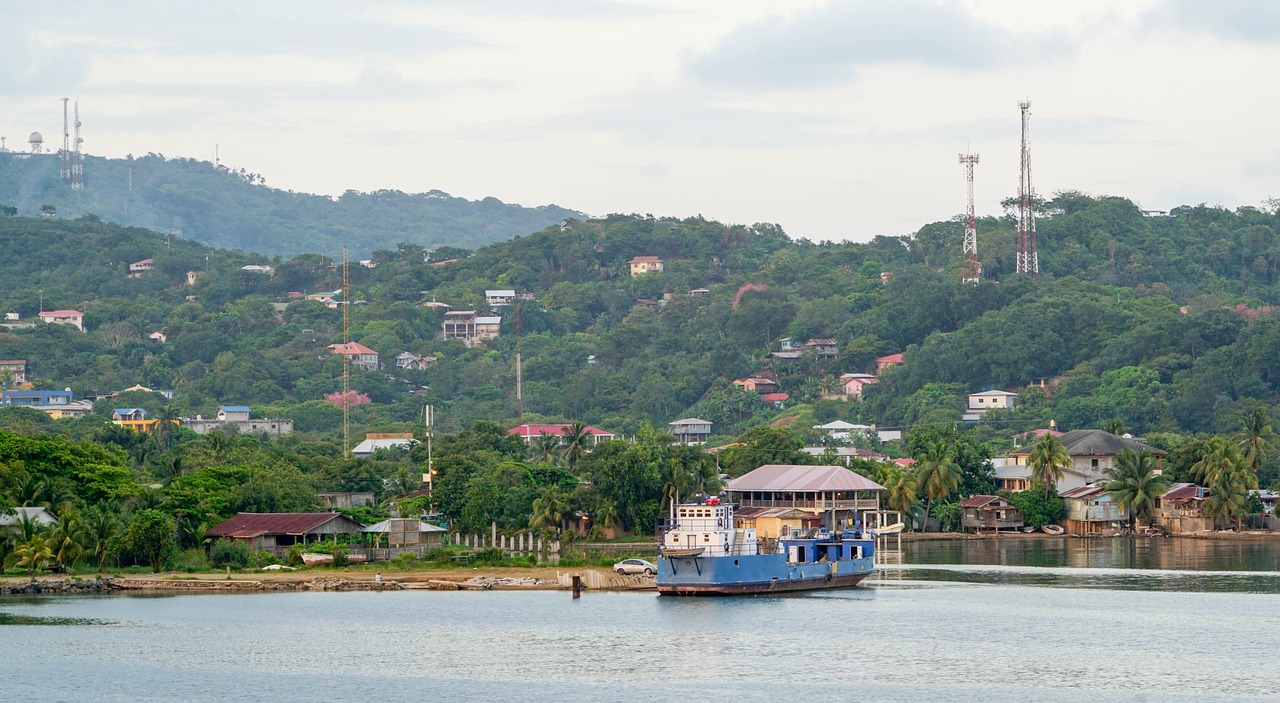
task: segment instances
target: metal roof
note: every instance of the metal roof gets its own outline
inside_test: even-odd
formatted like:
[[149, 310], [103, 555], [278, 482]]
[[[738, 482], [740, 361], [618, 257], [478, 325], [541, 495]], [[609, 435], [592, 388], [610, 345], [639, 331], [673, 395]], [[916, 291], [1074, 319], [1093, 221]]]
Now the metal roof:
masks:
[[797, 492], [846, 491], [886, 491], [883, 486], [844, 467], [824, 465], [784, 465], [768, 464], [726, 483], [726, 489], [732, 491]]
[[978, 494], [970, 497], [961, 503], [961, 508], [982, 508], [994, 502], [1002, 500], [999, 496]]
[[288, 535], [301, 535], [312, 531], [334, 520], [348, 521], [352, 527], [348, 532], [353, 533], [359, 531], [360, 524], [340, 513], [240, 513], [205, 531], [206, 536], [219, 537], [251, 538], [269, 534]]
[[[366, 533], [388, 533], [391, 531], [389, 526], [390, 520], [388, 519], [363, 528], [359, 531]], [[420, 533], [446, 533], [446, 529], [433, 524], [420, 521]]]

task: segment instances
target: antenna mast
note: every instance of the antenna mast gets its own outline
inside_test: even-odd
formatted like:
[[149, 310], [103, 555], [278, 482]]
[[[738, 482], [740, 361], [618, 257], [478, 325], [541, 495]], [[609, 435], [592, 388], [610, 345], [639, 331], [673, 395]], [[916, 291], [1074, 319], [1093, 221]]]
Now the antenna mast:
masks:
[[349, 394], [349, 373], [350, 359], [348, 314], [350, 298], [349, 287], [347, 250], [344, 246], [343, 255], [342, 280], [343, 284], [342, 294], [343, 302], [343, 352], [342, 356], [343, 372], [343, 440], [344, 456], [350, 452], [350, 437], [349, 412], [351, 401]]
[[518, 419], [522, 419], [523, 414], [522, 391], [522, 372], [521, 339], [520, 306], [517, 300], [514, 305], [516, 336], [516, 393], [517, 415]]
[[60, 155], [60, 180], [67, 184], [71, 183], [70, 146], [70, 141], [68, 109], [69, 98], [62, 98], [64, 114], [63, 141]]
[[962, 282], [969, 283], [977, 283], [981, 276], [981, 267], [977, 254], [975, 205], [974, 196], [974, 167], [979, 161], [979, 154], [959, 154], [959, 161], [965, 168], [968, 192], [968, 198], [963, 247], [964, 260], [962, 270]]
[[1018, 196], [1017, 272], [1032, 275], [1038, 280], [1039, 269], [1034, 210], [1034, 191], [1032, 185], [1031, 163], [1029, 145], [1029, 100], [1018, 102], [1021, 113], [1021, 172]]
[[74, 107], [74, 130], [73, 151], [71, 155], [70, 166], [70, 183], [72, 190], [79, 190], [83, 188], [83, 167], [82, 146], [83, 140], [80, 134], [81, 122], [78, 115], [78, 99]]

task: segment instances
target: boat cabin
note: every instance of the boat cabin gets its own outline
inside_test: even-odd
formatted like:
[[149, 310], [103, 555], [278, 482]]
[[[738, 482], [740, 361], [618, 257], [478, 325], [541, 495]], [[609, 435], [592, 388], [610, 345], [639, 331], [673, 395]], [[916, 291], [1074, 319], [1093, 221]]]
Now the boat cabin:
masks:
[[683, 504], [673, 506], [669, 527], [662, 539], [663, 554], [683, 553], [689, 556], [701, 555], [708, 556], [749, 555], [757, 553], [757, 538], [755, 529], [734, 527], [733, 505], [711, 496], [703, 501]]

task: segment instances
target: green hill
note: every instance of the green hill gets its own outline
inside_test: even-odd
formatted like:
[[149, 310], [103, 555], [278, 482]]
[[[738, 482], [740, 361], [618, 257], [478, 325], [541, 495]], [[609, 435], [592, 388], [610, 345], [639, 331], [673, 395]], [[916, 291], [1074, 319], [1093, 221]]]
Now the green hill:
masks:
[[439, 191], [409, 195], [398, 191], [348, 192], [337, 198], [269, 188], [259, 175], [217, 167], [208, 162], [149, 154], [140, 158], [115, 159], [87, 156], [84, 163], [85, 188], [74, 192], [58, 179], [58, 158], [55, 154], [35, 155], [0, 153], [0, 202], [17, 208], [21, 215], [38, 216], [43, 205], [52, 205], [61, 216], [74, 218], [91, 213], [109, 221], [173, 233], [217, 247], [287, 256], [303, 252], [319, 252], [338, 257], [345, 246], [356, 259], [403, 242], [430, 248], [438, 246], [475, 247], [512, 238], [582, 214], [553, 205], [530, 207], [507, 204], [492, 197], [474, 202]]

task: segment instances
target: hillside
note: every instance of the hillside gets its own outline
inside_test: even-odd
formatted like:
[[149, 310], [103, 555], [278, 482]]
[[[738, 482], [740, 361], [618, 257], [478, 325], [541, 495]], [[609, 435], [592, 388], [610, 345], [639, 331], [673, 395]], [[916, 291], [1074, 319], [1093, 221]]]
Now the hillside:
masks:
[[[1189, 206], [1168, 217], [1145, 217], [1130, 201], [1070, 193], [1046, 204], [1040, 230], [1043, 272], [1039, 283], [1013, 274], [1007, 256], [983, 261], [987, 279], [977, 286], [958, 283], [959, 224], [927, 224], [913, 237], [877, 239], [869, 243], [819, 244], [789, 239], [779, 227], [618, 215], [543, 230], [474, 251], [450, 251], [459, 260], [432, 266], [416, 246], [378, 252], [375, 268], [353, 266], [350, 317], [350, 338], [381, 353], [384, 362], [405, 351], [439, 359], [425, 371], [358, 373], [352, 383], [375, 402], [360, 408], [359, 423], [413, 422], [425, 401], [436, 405], [442, 428], [458, 429], [477, 419], [511, 421], [515, 418], [515, 308], [494, 309], [502, 317], [501, 336], [480, 347], [438, 338], [442, 312], [419, 304], [432, 300], [485, 313], [484, 290], [506, 287], [529, 295], [520, 306], [526, 418], [579, 419], [626, 434], [692, 414], [715, 422], [717, 434], [732, 435], [796, 409], [820, 421], [838, 418], [895, 427], [957, 421], [967, 392], [997, 387], [1017, 392], [1045, 378], [1050, 393], [1027, 389], [1021, 409], [983, 419], [994, 437], [1056, 421], [1062, 428], [1095, 427], [1111, 419], [1137, 432], [1222, 432], [1255, 406], [1273, 407], [1280, 385], [1277, 268], [1276, 214]], [[10, 254], [0, 266], [8, 285], [0, 303], [30, 318], [42, 290], [46, 307], [77, 307], [85, 312], [89, 335], [54, 327], [0, 334], [0, 358], [26, 358], [40, 387], [104, 392], [140, 383], [177, 390], [173, 404], [183, 413], [208, 412], [218, 403], [251, 403], [268, 412], [300, 417], [299, 428], [332, 433], [337, 418], [321, 396], [340, 388], [340, 364], [324, 347], [342, 339], [342, 311], [288, 295], [341, 288], [341, 270], [332, 259], [306, 254], [278, 263], [272, 276], [238, 270], [253, 258], [91, 219], [5, 218], [0, 226]], [[868, 371], [876, 356], [905, 351], [907, 363], [884, 374], [859, 403], [819, 400], [841, 372]], [[770, 358], [780, 339], [835, 338], [839, 356], [795, 362]], [[731, 380], [762, 371], [776, 375], [790, 410], [780, 410], [730, 386]], [[1013, 239], [1009, 220], [980, 221], [980, 252], [998, 251]], [[659, 255], [667, 264], [660, 274], [630, 277], [626, 262], [636, 255]], [[157, 268], [137, 279], [124, 278], [128, 261], [153, 257]], [[165, 331], [168, 343], [146, 341], [151, 331]], [[195, 285], [186, 285], [186, 271], [200, 272]]]
[[337, 198], [269, 188], [260, 176], [200, 161], [149, 154], [139, 158], [115, 159], [87, 156], [84, 163], [85, 188], [74, 192], [58, 180], [58, 157], [54, 154], [36, 155], [0, 153], [0, 203], [18, 208], [19, 215], [38, 216], [43, 205], [52, 205], [61, 216], [73, 218], [91, 213], [109, 221], [161, 231], [171, 231], [212, 246], [285, 256], [314, 251], [339, 257], [345, 246], [355, 258], [366, 258], [372, 251], [406, 243], [427, 247], [446, 246], [475, 247], [509, 239], [570, 218], [581, 217], [581, 213], [553, 205], [530, 207], [508, 204], [494, 198], [471, 201], [436, 190], [415, 195], [390, 190], [367, 193], [349, 191]]

